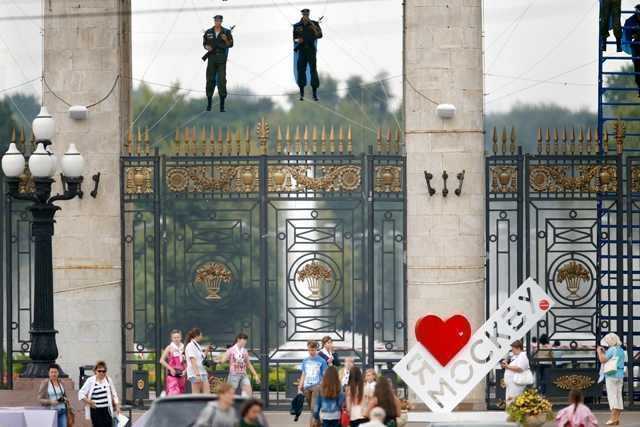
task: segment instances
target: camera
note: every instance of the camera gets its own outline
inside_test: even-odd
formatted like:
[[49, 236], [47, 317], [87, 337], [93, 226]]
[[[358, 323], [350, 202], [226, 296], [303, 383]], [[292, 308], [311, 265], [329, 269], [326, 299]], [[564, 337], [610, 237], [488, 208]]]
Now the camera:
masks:
[[66, 400], [64, 396], [59, 397], [57, 400], [59, 403], [65, 403]]
[[215, 365], [214, 361], [208, 358], [206, 359], [204, 359], [203, 362], [202, 361], [204, 367], [209, 368], [213, 367]]
[[175, 374], [173, 375], [172, 375], [169, 373], [170, 376], [177, 377], [181, 377], [183, 374], [183, 370], [179, 369], [174, 369]]

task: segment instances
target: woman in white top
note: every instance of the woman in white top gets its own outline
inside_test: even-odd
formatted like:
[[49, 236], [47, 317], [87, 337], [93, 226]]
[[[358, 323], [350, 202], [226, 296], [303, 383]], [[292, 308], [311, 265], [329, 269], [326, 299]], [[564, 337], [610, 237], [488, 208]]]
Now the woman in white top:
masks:
[[506, 388], [506, 395], [505, 399], [507, 404], [508, 404], [525, 390], [526, 385], [519, 385], [514, 382], [514, 377], [518, 374], [530, 369], [529, 361], [526, 354], [523, 350], [523, 346], [522, 341], [518, 340], [510, 344], [513, 356], [509, 364], [504, 360], [501, 364], [502, 368], [505, 370], [504, 377]]
[[93, 427], [113, 427], [113, 419], [117, 417], [120, 411], [119, 406], [119, 399], [113, 383], [107, 375], [107, 368], [106, 363], [102, 361], [98, 361], [94, 368], [95, 375], [87, 379], [78, 393], [78, 399], [85, 402], [85, 418], [90, 419]]
[[210, 389], [208, 379], [207, 371], [203, 363], [206, 355], [212, 351], [210, 346], [203, 350], [199, 343], [203, 337], [199, 328], [192, 328], [187, 334], [187, 342], [185, 348], [185, 354], [187, 369], [187, 377], [191, 384], [192, 393], [197, 394], [210, 394]]
[[350, 418], [350, 427], [354, 427], [364, 423], [368, 420], [364, 417], [364, 409], [363, 404], [364, 400], [364, 384], [362, 372], [356, 365], [350, 369], [348, 376], [348, 383], [345, 390], [346, 396], [346, 403]]

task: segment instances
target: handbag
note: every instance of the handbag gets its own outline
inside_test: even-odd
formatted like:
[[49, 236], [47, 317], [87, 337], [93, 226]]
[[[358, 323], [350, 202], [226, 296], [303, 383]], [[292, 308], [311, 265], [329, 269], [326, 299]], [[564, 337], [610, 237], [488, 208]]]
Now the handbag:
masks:
[[349, 427], [350, 425], [350, 416], [349, 412], [346, 407], [343, 407], [341, 411], [340, 421], [340, 425], [343, 427]]
[[603, 371], [606, 374], [613, 373], [617, 371], [618, 367], [618, 358], [619, 357], [616, 356], [612, 357], [604, 364]]
[[519, 386], [523, 386], [532, 385], [534, 382], [532, 371], [528, 369], [521, 372], [517, 373], [513, 376], [513, 383]]
[[68, 399], [66, 400], [65, 401], [66, 412], [67, 418], [67, 427], [73, 427], [75, 423], [75, 414], [73, 409]]

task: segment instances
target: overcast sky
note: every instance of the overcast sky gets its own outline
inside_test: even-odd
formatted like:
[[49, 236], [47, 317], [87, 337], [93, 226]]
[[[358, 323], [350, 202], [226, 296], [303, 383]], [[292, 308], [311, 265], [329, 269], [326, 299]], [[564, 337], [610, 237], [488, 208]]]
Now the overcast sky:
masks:
[[[281, 94], [296, 90], [292, 75], [291, 40], [291, 24], [298, 20], [300, 7], [309, 6], [314, 18], [325, 16], [322, 26], [325, 36], [319, 45], [319, 69], [343, 80], [353, 74], [360, 74], [367, 80], [374, 80], [379, 73], [386, 72], [391, 78], [389, 82], [396, 98], [401, 92], [402, 56], [402, 0], [355, 1], [313, 0], [302, 2], [293, 0], [133, 0], [133, 74], [135, 78], [163, 84], [179, 80], [183, 87], [202, 91], [204, 84], [204, 65], [199, 59], [202, 54], [201, 31], [211, 24], [211, 15], [224, 14], [226, 26], [234, 25], [235, 46], [229, 56], [228, 77], [230, 91], [242, 85], [259, 94]], [[597, 0], [484, 0], [485, 36], [485, 101], [487, 111], [505, 110], [517, 102], [553, 102], [573, 108], [597, 109]], [[0, 21], [0, 90], [20, 84], [40, 74], [41, 60], [40, 20]], [[0, 16], [38, 15], [41, 8], [40, 0], [0, 0]], [[5, 93], [22, 91], [40, 94], [40, 82], [36, 82]], [[173, 8], [171, 13], [140, 13], [147, 9]], [[630, 9], [638, 0], [623, 0], [623, 8]]]

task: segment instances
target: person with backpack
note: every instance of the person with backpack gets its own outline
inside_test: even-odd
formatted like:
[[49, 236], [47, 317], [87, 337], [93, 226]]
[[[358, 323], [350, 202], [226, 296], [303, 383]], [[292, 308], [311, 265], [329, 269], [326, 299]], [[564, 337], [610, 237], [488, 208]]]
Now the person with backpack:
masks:
[[591, 411], [583, 402], [583, 394], [578, 390], [572, 390], [569, 395], [569, 401], [570, 405], [559, 411], [556, 417], [556, 427], [595, 427], [598, 425], [598, 421]]

